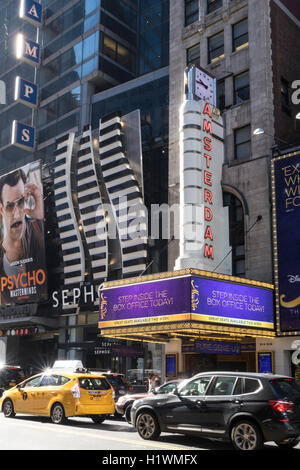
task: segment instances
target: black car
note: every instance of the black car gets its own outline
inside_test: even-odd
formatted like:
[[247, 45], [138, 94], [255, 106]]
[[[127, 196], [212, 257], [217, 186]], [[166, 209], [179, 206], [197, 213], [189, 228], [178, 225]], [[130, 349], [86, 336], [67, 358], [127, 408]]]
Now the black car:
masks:
[[21, 382], [25, 379], [25, 375], [23, 369], [19, 366], [12, 365], [8, 365], [4, 364], [6, 365], [0, 365], [0, 397], [1, 397], [4, 391], [16, 385]]
[[180, 380], [174, 380], [165, 383], [158, 387], [154, 390], [150, 392], [140, 393], [126, 394], [120, 397], [116, 402], [116, 410], [118, 414], [125, 417], [126, 421], [130, 423], [131, 417], [131, 408], [134, 401], [138, 399], [144, 398], [150, 396], [161, 394], [167, 394], [172, 392], [180, 382]]
[[161, 432], [175, 433], [222, 439], [231, 441], [234, 447], [239, 450], [256, 450], [261, 448], [266, 441], [275, 441], [278, 446], [285, 448], [291, 448], [298, 444], [300, 437], [300, 387], [293, 378], [284, 376], [269, 374], [226, 372], [205, 372], [197, 375], [179, 385], [170, 395], [148, 397], [134, 402], [131, 411], [131, 421], [143, 439], [157, 439]]
[[[132, 391], [132, 387], [127, 380], [124, 374], [111, 372], [109, 371], [104, 372], [97, 369], [92, 369], [94, 370], [90, 370], [90, 372], [97, 373], [102, 375], [105, 376], [108, 381], [113, 388], [115, 393], [115, 403], [122, 396], [126, 394], [130, 391]], [[116, 410], [116, 415], [119, 414]]]

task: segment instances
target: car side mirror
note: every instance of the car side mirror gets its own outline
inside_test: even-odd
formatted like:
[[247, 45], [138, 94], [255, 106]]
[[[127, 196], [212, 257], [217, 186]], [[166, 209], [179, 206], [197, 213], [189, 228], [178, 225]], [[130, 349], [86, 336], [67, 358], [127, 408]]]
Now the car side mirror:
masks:
[[172, 392], [173, 394], [179, 397], [179, 392], [177, 387], [176, 386]]

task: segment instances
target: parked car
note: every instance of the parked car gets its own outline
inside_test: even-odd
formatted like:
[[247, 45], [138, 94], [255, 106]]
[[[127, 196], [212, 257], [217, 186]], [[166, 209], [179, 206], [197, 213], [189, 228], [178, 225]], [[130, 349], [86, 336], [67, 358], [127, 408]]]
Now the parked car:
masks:
[[165, 383], [154, 390], [154, 391], [146, 393], [131, 394], [127, 394], [123, 396], [119, 397], [119, 398], [116, 402], [116, 410], [121, 416], [125, 415], [124, 416], [127, 422], [130, 423], [131, 421], [130, 414], [131, 416], [131, 408], [134, 401], [145, 397], [160, 394], [167, 394], [172, 392], [180, 382], [180, 380], [174, 380]]
[[265, 441], [275, 441], [277, 445], [283, 448], [291, 448], [298, 444], [300, 436], [300, 387], [293, 378], [279, 375], [235, 372], [208, 372], [199, 374], [184, 382], [177, 387], [172, 394], [147, 397], [134, 402], [131, 411], [131, 421], [143, 439], [157, 439], [161, 432], [176, 433], [222, 439], [231, 441], [234, 447], [239, 450], [253, 450], [260, 449]]
[[4, 391], [16, 385], [21, 382], [25, 378], [25, 374], [23, 369], [20, 366], [3, 364], [1, 365], [0, 366], [0, 397], [1, 397]]
[[122, 396], [123, 396], [133, 389], [132, 388], [126, 378], [124, 374], [109, 372], [111, 371], [96, 371], [94, 368], [91, 372], [96, 374], [100, 374], [104, 376], [108, 381], [113, 388], [115, 393], [115, 401], [116, 401]]
[[113, 390], [111, 386], [104, 376], [97, 375], [84, 372], [74, 372], [67, 369], [65, 370], [52, 369], [32, 377], [9, 390], [5, 391], [0, 399], [0, 409], [4, 414], [5, 417], [13, 417], [17, 413], [22, 413], [43, 416], [49, 416], [54, 424], [62, 424], [68, 417], [75, 416], [88, 416], [97, 424], [102, 423], [109, 414], [113, 414], [115, 410], [115, 402], [113, 396]]

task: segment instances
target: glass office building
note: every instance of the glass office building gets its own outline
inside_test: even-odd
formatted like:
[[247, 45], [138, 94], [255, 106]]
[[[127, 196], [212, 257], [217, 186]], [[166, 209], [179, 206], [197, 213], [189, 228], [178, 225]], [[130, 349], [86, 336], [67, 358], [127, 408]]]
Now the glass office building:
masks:
[[[6, 104], [0, 106], [0, 170], [8, 170], [8, 156], [10, 169], [20, 162], [30, 161], [32, 156], [10, 147], [11, 133], [11, 121], [15, 119], [28, 124], [33, 123], [38, 130], [37, 135], [35, 158], [41, 158], [45, 161], [51, 161], [55, 139], [69, 130], [80, 131], [89, 120], [91, 97], [95, 94], [123, 83], [128, 82], [137, 77], [168, 65], [168, 35], [169, 1], [121, 0], [112, 2], [108, 0], [73, 0], [64, 2], [52, 0], [42, 0], [44, 15], [43, 26], [37, 31], [35, 27], [18, 17], [19, 0], [5, 0], [1, 3], [0, 10], [2, 47], [1, 48], [0, 78], [6, 85], [7, 95]], [[18, 32], [23, 33], [27, 38], [38, 41], [42, 46], [42, 65], [36, 69], [17, 60], [15, 56], [15, 39]], [[14, 102], [14, 80], [16, 75], [39, 85], [39, 109], [34, 112], [21, 105]]]
[[[75, 316], [59, 316], [52, 308], [51, 291], [62, 289], [63, 267], [53, 186], [53, 171], [57, 141], [70, 132], [74, 132], [78, 141], [89, 123], [95, 136], [98, 132], [99, 120], [111, 112], [119, 112], [124, 115], [136, 109], [140, 109], [144, 179], [144, 197], [146, 205], [167, 202], [168, 170], [168, 122], [169, 0], [39, 0], [43, 8], [43, 25], [38, 28], [18, 17], [20, 0], [2, 0], [0, 7], [0, 80], [6, 87], [6, 97], [0, 101], [0, 176], [33, 160], [42, 160], [45, 209], [45, 236], [48, 279], [49, 300], [38, 306], [36, 311], [42, 324], [39, 341], [31, 342], [30, 338], [11, 336], [7, 339], [7, 357], [12, 361], [30, 362], [34, 357], [39, 358], [39, 362], [47, 365], [58, 356], [68, 358], [82, 353], [87, 366], [95, 366], [95, 350], [107, 349], [97, 337], [97, 308], [93, 311], [79, 311]], [[15, 54], [15, 39], [19, 32], [27, 38], [40, 44], [42, 52], [40, 65], [36, 67], [20, 61]], [[12, 123], [14, 119], [36, 128], [36, 138], [34, 151], [27, 151], [11, 145]], [[39, 97], [37, 109], [32, 109], [14, 101], [14, 88], [16, 75], [37, 85]], [[148, 250], [149, 273], [165, 270], [167, 266], [166, 241], [156, 241]], [[7, 320], [10, 306], [6, 306], [8, 310], [5, 319], [0, 311], [0, 329], [6, 339], [6, 332], [24, 324], [25, 320], [16, 310]], [[105, 368], [112, 366], [115, 370], [134, 365], [125, 360], [126, 348], [124, 343], [123, 360], [114, 358], [115, 364], [105, 364]], [[30, 306], [30, 321], [35, 327], [35, 317]], [[99, 356], [102, 361], [108, 357]]]

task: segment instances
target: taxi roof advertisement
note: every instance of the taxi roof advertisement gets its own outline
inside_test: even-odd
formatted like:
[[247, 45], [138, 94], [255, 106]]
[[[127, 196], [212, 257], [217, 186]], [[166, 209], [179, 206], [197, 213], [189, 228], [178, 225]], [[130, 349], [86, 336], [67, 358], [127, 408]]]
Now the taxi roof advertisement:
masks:
[[186, 276], [175, 278], [145, 282], [122, 286], [103, 288], [100, 294], [100, 311], [99, 328], [106, 328], [128, 326], [136, 326], [146, 324], [177, 322], [187, 320], [253, 328], [273, 329], [274, 325], [273, 316], [273, 290], [250, 285], [246, 285], [199, 277]]

